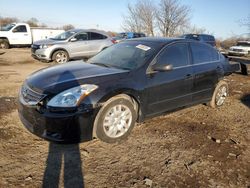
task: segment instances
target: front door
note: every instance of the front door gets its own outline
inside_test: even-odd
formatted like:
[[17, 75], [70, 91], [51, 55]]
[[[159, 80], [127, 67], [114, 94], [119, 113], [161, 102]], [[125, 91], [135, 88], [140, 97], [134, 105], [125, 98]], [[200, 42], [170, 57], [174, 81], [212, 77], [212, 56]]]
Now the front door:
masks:
[[30, 32], [28, 32], [27, 27], [24, 25], [20, 25], [16, 26], [16, 27], [12, 29], [12, 34], [10, 39], [10, 43], [16, 45], [28, 45], [32, 43], [32, 41]]
[[72, 58], [88, 56], [89, 52], [89, 41], [88, 34], [84, 32], [80, 33], [78, 33], [78, 34], [74, 36], [74, 40], [76, 40], [77, 41], [72, 41], [72, 38], [71, 40], [68, 45], [69, 45], [68, 47], [70, 51], [71, 57]]
[[159, 55], [156, 59], [156, 63], [161, 64], [169, 64], [173, 65], [173, 69], [165, 72], [152, 72], [147, 75], [147, 115], [149, 116], [153, 115], [177, 108], [183, 106], [190, 104], [192, 101], [192, 94], [191, 89], [193, 85], [193, 70], [189, 60], [189, 51], [188, 44], [184, 43], [175, 43], [167, 46]]

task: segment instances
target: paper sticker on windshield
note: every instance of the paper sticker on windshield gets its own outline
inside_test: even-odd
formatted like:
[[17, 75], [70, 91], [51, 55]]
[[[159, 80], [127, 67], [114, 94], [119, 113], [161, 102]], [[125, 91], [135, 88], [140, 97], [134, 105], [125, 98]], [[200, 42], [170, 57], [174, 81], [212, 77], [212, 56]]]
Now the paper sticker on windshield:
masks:
[[142, 50], [147, 51], [151, 49], [152, 48], [141, 44], [137, 45], [136, 48], [138, 48]]

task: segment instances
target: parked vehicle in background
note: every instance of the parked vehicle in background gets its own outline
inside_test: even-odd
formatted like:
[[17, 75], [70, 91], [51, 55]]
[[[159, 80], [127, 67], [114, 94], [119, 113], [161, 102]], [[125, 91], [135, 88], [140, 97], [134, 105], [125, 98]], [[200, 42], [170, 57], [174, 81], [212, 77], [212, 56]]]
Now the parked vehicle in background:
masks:
[[154, 117], [168, 111], [203, 103], [208, 103], [213, 107], [219, 107], [223, 105], [228, 94], [228, 84], [222, 80], [224, 76], [231, 74], [232, 68], [227, 59], [211, 46], [197, 41], [182, 39], [160, 38], [142, 38], [123, 41], [106, 49], [90, 59], [85, 64], [81, 61], [50, 67], [34, 73], [28, 77], [23, 85], [19, 95], [19, 105], [18, 109], [21, 120], [28, 130], [34, 134], [50, 141], [63, 143], [84, 141], [96, 137], [105, 142], [117, 142], [127, 137], [132, 130], [136, 121], [141, 122], [147, 118]]
[[184, 34], [186, 35], [182, 35], [181, 38], [190, 39], [191, 39], [207, 43], [214, 47], [216, 47], [216, 42], [214, 36], [206, 34]]
[[229, 51], [228, 52], [229, 55], [242, 56], [250, 56], [250, 41], [241, 41], [237, 42], [237, 45], [235, 46], [230, 47]]
[[92, 30], [74, 29], [65, 32], [55, 37], [45, 40], [37, 41], [33, 44], [31, 49], [32, 55], [35, 59], [49, 61], [53, 60], [58, 63], [64, 63], [70, 60], [70, 59], [74, 59], [87, 58], [95, 55], [106, 48], [110, 46], [114, 43], [112, 39], [105, 32], [97, 30]]
[[147, 36], [143, 33], [129, 32], [123, 32], [121, 33], [120, 33], [115, 37], [112, 38], [115, 40], [116, 44], [117, 43], [123, 40], [127, 39], [138, 38], [142, 37], [146, 37]]
[[1, 28], [0, 33], [0, 48], [8, 49], [11, 46], [30, 46], [35, 41], [45, 39], [56, 36], [57, 35], [63, 32], [64, 32], [64, 30], [45, 28], [41, 28], [37, 27], [31, 28], [28, 24], [24, 23], [12, 23]]

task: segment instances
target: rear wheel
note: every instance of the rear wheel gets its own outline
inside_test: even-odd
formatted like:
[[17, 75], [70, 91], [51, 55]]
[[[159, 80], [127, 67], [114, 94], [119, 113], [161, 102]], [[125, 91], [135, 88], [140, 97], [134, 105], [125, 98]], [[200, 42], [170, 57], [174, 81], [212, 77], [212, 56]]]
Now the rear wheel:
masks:
[[8, 40], [4, 39], [0, 40], [0, 48], [3, 49], [9, 49], [10, 46]]
[[122, 95], [119, 95], [112, 98], [105, 103], [100, 110], [97, 115], [95, 119], [94, 128], [94, 133], [98, 139], [99, 139], [105, 142], [112, 143], [117, 142], [121, 140], [126, 138], [130, 133], [134, 127], [137, 115], [135, 107], [135, 106], [130, 98]]
[[214, 108], [222, 106], [224, 103], [226, 98], [229, 94], [228, 84], [224, 81], [220, 81], [217, 85], [214, 91], [212, 99], [210, 102], [210, 106]]
[[69, 58], [68, 53], [66, 51], [62, 50], [59, 50], [55, 52], [54, 53], [52, 57], [52, 60], [57, 63], [59, 63], [59, 64], [68, 62]]

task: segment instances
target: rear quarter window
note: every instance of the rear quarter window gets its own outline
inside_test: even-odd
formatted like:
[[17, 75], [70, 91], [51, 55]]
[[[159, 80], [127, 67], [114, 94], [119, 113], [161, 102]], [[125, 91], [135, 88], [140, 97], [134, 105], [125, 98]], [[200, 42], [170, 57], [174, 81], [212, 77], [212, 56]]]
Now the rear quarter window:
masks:
[[190, 44], [191, 48], [192, 55], [193, 59], [193, 63], [195, 64], [199, 64], [208, 62], [219, 61], [219, 55], [217, 51], [213, 48], [205, 44], [200, 43], [196, 42], [198, 43], [192, 43]]

